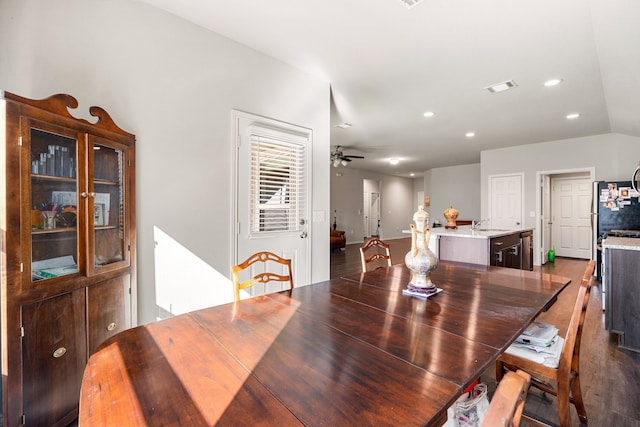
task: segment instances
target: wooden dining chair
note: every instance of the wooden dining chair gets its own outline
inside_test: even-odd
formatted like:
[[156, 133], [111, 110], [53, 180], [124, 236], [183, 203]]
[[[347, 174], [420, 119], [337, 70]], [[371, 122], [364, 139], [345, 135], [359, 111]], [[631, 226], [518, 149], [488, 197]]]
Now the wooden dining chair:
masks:
[[521, 419], [526, 397], [531, 379], [529, 374], [519, 369], [517, 372], [507, 372], [499, 383], [489, 405], [489, 407], [481, 427], [519, 427]]
[[[385, 261], [389, 267], [392, 265], [390, 250], [390, 246], [386, 243], [379, 239], [374, 237], [369, 239], [364, 246], [360, 248], [362, 272], [367, 272], [369, 264], [380, 260]], [[367, 254], [373, 252], [371, 255]]]
[[[561, 427], [571, 427], [570, 404], [574, 405], [581, 423], [587, 424], [587, 416], [580, 385], [579, 368], [579, 357], [582, 332], [593, 281], [593, 274], [596, 262], [592, 260], [588, 264], [580, 284], [576, 300], [565, 337], [563, 341], [557, 366], [549, 366], [520, 356], [504, 353], [498, 358], [496, 365], [496, 380], [500, 381], [506, 371], [524, 370], [531, 375], [531, 385], [547, 393], [557, 397], [558, 415]], [[523, 414], [523, 419], [530, 424], [536, 426], [548, 426], [543, 422]], [[551, 379], [556, 385], [555, 390], [550, 382], [543, 378]]]
[[[292, 274], [291, 260], [283, 258], [271, 252], [259, 252], [252, 255], [243, 262], [232, 267], [232, 276], [234, 288], [234, 295], [235, 301], [240, 301], [240, 290], [248, 288], [261, 283], [265, 284], [269, 282], [289, 282], [291, 290], [294, 286]], [[258, 273], [246, 281], [240, 283], [239, 276], [240, 272], [259, 262], [264, 264], [265, 269], [270, 261], [284, 266], [287, 274], [277, 274], [269, 271]]]

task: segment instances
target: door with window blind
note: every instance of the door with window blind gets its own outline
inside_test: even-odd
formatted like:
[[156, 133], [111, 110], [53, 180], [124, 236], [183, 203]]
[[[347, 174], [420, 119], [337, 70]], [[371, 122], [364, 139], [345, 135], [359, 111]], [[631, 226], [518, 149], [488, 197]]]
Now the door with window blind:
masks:
[[[256, 252], [267, 251], [292, 260], [293, 279], [296, 287], [310, 282], [310, 260], [309, 217], [310, 205], [309, 160], [312, 138], [311, 130], [270, 119], [233, 111], [236, 140], [235, 214], [235, 264], [240, 263]], [[288, 287], [287, 283], [276, 282], [256, 285], [247, 292], [252, 295], [278, 291]], [[269, 271], [281, 273], [281, 265], [267, 265]], [[263, 270], [255, 270], [246, 273], [253, 275]], [[256, 263], [255, 269], [263, 268], [262, 263]]]

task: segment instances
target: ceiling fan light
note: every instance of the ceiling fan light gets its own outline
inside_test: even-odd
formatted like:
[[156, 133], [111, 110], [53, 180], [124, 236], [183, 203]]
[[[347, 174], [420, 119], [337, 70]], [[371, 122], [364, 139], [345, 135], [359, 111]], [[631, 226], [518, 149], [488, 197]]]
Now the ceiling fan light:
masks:
[[341, 163], [343, 166], [347, 166], [348, 165], [348, 161], [343, 159], [341, 162]]
[[340, 164], [340, 159], [336, 159], [334, 160], [333, 161], [333, 165], [334, 167], [338, 167]]

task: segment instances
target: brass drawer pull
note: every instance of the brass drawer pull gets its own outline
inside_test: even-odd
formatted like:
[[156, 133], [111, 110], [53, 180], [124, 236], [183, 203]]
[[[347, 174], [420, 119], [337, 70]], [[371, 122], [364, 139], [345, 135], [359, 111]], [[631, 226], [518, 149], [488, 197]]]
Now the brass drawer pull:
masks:
[[107, 330], [110, 331], [112, 331], [116, 329], [117, 328], [117, 324], [114, 322], [110, 323], [107, 327]]
[[60, 347], [53, 352], [53, 357], [55, 358], [59, 358], [63, 356], [66, 352], [67, 351], [65, 347]]

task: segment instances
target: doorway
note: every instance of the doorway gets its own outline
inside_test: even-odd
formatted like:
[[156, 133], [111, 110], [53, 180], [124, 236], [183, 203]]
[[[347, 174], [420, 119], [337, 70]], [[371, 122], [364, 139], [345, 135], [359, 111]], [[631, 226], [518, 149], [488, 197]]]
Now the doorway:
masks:
[[[310, 205], [309, 163], [312, 140], [312, 130], [271, 119], [233, 110], [235, 156], [234, 160], [233, 220], [233, 263], [238, 264], [256, 252], [267, 251], [292, 260], [292, 269], [296, 285], [309, 284], [311, 276], [309, 227]], [[262, 288], [257, 292], [266, 292]]]
[[537, 171], [537, 213], [536, 233], [540, 238], [535, 241], [534, 264], [541, 265], [547, 263], [549, 250], [554, 249], [557, 256], [585, 259], [590, 259], [592, 251], [592, 226], [591, 219], [592, 183], [596, 177], [594, 168], [551, 171]]
[[380, 200], [380, 188], [381, 184], [379, 181], [364, 179], [363, 182], [363, 216], [364, 241], [371, 237], [380, 237], [380, 229], [381, 225], [380, 216], [380, 211], [381, 207]]
[[591, 258], [591, 216], [592, 186], [590, 178], [571, 178], [570, 177], [551, 177], [551, 193], [552, 197], [551, 208], [551, 236], [552, 248], [557, 256], [587, 259]]

